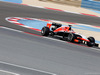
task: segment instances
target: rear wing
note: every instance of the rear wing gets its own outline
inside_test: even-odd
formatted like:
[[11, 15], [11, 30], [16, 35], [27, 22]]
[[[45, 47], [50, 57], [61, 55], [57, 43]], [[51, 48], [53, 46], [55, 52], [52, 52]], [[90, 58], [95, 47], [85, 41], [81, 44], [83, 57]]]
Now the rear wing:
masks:
[[62, 26], [62, 24], [54, 23], [55, 22], [51, 23], [47, 23], [47, 27], [50, 28], [52, 26], [56, 26], [57, 28]]
[[50, 30], [50, 27], [53, 25], [49, 23], [48, 22], [46, 28], [47, 26]]

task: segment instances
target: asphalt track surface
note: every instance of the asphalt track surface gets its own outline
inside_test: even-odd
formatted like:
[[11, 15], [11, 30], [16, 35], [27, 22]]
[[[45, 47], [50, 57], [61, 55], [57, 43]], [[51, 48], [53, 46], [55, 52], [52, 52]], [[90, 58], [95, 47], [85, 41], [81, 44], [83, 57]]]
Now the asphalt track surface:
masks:
[[[0, 28], [0, 61], [2, 61], [19, 65], [37, 69], [42, 70], [60, 75], [83, 75], [100, 74], [100, 51], [93, 49], [76, 45], [70, 44], [71, 43], [66, 43], [54, 40], [28, 34], [14, 31], [6, 29]], [[0, 2], [0, 25], [1, 25], [13, 28], [20, 30], [31, 32], [31, 33], [40, 34], [40, 33], [35, 31], [24, 28], [7, 22], [5, 19], [7, 17], [29, 17], [38, 18], [51, 19], [64, 21], [77, 22], [90, 24], [95, 25], [99, 25], [100, 23], [100, 18], [79, 15], [61, 12], [59, 12], [48, 10], [37, 8], [24, 6], [22, 5]], [[25, 69], [16, 68], [11, 70], [11, 67], [9, 66], [5, 66], [7, 67], [1, 65], [0, 69], [9, 70], [13, 71], [16, 70], [16, 72], [23, 74], [27, 71]], [[29, 73], [26, 75], [31, 75], [30, 72], [26, 72]], [[21, 72], [18, 71], [18, 69], [20, 69]]]

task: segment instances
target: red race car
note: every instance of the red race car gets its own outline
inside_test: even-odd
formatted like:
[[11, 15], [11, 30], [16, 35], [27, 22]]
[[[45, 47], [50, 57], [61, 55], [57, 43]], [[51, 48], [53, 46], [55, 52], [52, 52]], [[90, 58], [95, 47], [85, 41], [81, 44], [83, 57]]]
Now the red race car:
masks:
[[75, 30], [72, 29], [72, 25], [64, 26], [60, 25], [62, 24], [52, 23], [53, 24], [47, 23], [47, 26], [43, 27], [41, 31], [41, 35], [44, 36], [54, 36], [55, 35], [62, 36], [63, 40], [69, 41], [70, 42], [83, 43], [84, 43], [91, 47], [94, 46], [95, 46], [95, 41], [94, 37], [89, 37], [87, 38], [84, 36], [73, 31]]

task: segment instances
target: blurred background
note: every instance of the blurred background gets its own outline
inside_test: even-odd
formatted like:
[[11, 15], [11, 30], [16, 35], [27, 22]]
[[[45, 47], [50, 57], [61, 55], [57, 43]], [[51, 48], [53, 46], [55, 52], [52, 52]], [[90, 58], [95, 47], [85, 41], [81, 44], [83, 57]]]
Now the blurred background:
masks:
[[91, 9], [100, 10], [100, 0], [38, 0], [41, 1], [46, 1], [58, 3], [68, 5], [79, 7], [87, 8]]

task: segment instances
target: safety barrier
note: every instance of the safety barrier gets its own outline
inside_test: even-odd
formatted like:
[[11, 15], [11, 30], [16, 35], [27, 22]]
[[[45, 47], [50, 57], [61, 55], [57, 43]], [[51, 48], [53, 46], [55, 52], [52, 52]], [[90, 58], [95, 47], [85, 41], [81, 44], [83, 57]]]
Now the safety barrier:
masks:
[[82, 0], [81, 8], [82, 7], [91, 9], [100, 10], [100, 2], [98, 1], [94, 1], [86, 0]]

